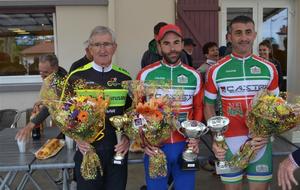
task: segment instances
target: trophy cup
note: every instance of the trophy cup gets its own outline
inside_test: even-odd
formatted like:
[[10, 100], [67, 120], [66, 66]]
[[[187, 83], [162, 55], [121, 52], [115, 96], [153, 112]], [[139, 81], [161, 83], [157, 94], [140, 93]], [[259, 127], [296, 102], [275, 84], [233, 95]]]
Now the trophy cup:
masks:
[[[126, 114], [122, 115], [119, 115], [110, 117], [109, 119], [112, 125], [115, 129], [115, 131], [117, 139], [117, 143], [118, 143], [122, 140], [121, 139], [123, 133], [123, 129], [124, 125], [128, 124], [130, 122], [129, 119]], [[124, 163], [124, 156], [119, 153], [116, 153], [114, 156], [113, 160], [113, 164], [119, 165], [123, 165]]]
[[[209, 129], [213, 132], [214, 132], [214, 139], [219, 147], [222, 147], [227, 146], [225, 142], [225, 138], [223, 134], [227, 129], [228, 127], [229, 122], [229, 118], [222, 116], [216, 116], [209, 118], [207, 121], [207, 125]], [[223, 174], [235, 172], [240, 170], [237, 168], [230, 167], [230, 166], [226, 160], [220, 160], [215, 162], [216, 172], [218, 174]]]
[[[190, 139], [198, 138], [203, 135], [207, 133], [209, 129], [208, 128], [207, 126], [200, 122], [195, 120], [186, 120], [180, 124], [176, 125], [178, 132]], [[189, 148], [189, 147], [182, 153], [181, 168], [184, 170], [198, 170], [199, 168], [199, 163], [197, 154], [193, 152], [192, 148]]]

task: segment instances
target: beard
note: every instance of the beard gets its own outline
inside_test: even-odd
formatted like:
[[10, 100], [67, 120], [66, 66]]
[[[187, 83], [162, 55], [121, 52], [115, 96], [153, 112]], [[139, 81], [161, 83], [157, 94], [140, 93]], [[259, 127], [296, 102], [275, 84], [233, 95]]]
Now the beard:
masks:
[[[181, 54], [180, 53], [182, 52], [173, 51], [171, 52], [167, 54], [168, 53], [161, 52], [163, 57], [167, 62], [169, 64], [173, 64], [177, 63], [180, 58], [181, 58]], [[176, 53], [176, 57], [172, 57], [171, 54], [173, 54]]]

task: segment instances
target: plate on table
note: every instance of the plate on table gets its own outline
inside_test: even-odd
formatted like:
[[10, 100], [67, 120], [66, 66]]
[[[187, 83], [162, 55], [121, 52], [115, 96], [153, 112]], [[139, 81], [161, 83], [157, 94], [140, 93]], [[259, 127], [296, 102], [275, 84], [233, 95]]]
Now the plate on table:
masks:
[[61, 139], [52, 138], [54, 139], [49, 139], [40, 149], [35, 152], [35, 157], [38, 159], [47, 159], [54, 156], [62, 149], [65, 144], [65, 141]]

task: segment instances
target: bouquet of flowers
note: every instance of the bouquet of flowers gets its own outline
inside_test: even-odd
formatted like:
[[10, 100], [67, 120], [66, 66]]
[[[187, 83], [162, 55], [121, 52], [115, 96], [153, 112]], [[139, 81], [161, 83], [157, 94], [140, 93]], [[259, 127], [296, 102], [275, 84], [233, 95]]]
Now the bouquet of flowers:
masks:
[[172, 89], [171, 82], [157, 81], [149, 81], [145, 82], [139, 81], [124, 81], [124, 86], [128, 88], [129, 92], [133, 100], [133, 106], [126, 112], [133, 125], [129, 125], [124, 129], [127, 136], [133, 139], [139, 138], [143, 145], [144, 146], [153, 146], [157, 147], [157, 154], [150, 157], [149, 164], [149, 174], [152, 179], [161, 176], [166, 176], [167, 174], [166, 156], [159, 148], [165, 140], [169, 138], [173, 130], [175, 130], [174, 126], [177, 122], [180, 105], [180, 101], [182, 96], [179, 89]]
[[[246, 122], [249, 129], [250, 135], [253, 137], [268, 137], [275, 134], [280, 134], [295, 127], [300, 121], [299, 112], [299, 104], [290, 104], [281, 97], [277, 97], [267, 90], [262, 90], [253, 100], [252, 107], [248, 113]], [[254, 159], [256, 152], [252, 150], [250, 140], [250, 139], [243, 144], [238, 152], [232, 159], [230, 162], [231, 165], [242, 169], [246, 168], [250, 160]]]
[[[87, 95], [72, 95], [72, 93], [67, 90], [68, 88], [67, 82], [63, 79], [59, 79], [54, 75], [50, 75], [44, 82], [41, 91], [41, 99], [48, 108], [52, 118], [55, 123], [64, 134], [76, 140], [92, 143], [96, 140], [100, 140], [104, 137], [105, 119], [105, 112], [109, 104], [109, 99], [103, 97], [103, 92], [101, 95], [101, 87], [98, 87], [99, 93], [95, 98]], [[81, 173], [84, 179], [88, 180], [91, 179], [95, 179], [99, 168], [101, 176], [103, 172], [101, 167], [100, 160], [92, 145], [90, 150], [84, 154], [82, 163], [81, 164]], [[77, 88], [86, 88], [84, 81], [81, 80], [76, 82], [77, 85], [75, 90], [80, 90]], [[64, 92], [60, 95], [56, 92], [58, 92]], [[61, 100], [57, 100], [59, 96]]]

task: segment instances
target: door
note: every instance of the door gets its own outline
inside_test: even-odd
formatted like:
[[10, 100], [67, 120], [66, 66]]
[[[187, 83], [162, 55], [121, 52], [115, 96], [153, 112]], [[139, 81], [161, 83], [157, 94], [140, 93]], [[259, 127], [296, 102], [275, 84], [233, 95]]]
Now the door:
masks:
[[195, 68], [198, 68], [200, 64], [204, 62], [205, 59], [202, 53], [202, 46], [206, 43], [210, 41], [217, 42], [218, 44], [218, 11], [219, 9], [218, 0], [178, 0], [176, 4], [176, 24], [181, 27], [183, 31], [184, 37], [192, 38], [196, 45], [192, 55], [193, 59], [193, 64]]
[[294, 19], [293, 2], [294, 1], [284, 0], [220, 0], [221, 10], [220, 14], [221, 22], [218, 24], [221, 29], [219, 35], [219, 44], [226, 45], [226, 41], [225, 37], [226, 33], [226, 27], [235, 16], [241, 15], [245, 15], [250, 17], [254, 20], [255, 24], [255, 28], [257, 32], [257, 37], [254, 43], [253, 51], [256, 55], [258, 52], [258, 44], [264, 40], [267, 40], [271, 42], [273, 49], [273, 57], [277, 59], [280, 63], [283, 72], [283, 78], [282, 91], [286, 91], [288, 67], [293, 62], [294, 58], [293, 51], [288, 51], [289, 47], [293, 47], [293, 41], [287, 36], [293, 36], [294, 27], [293, 23]]

